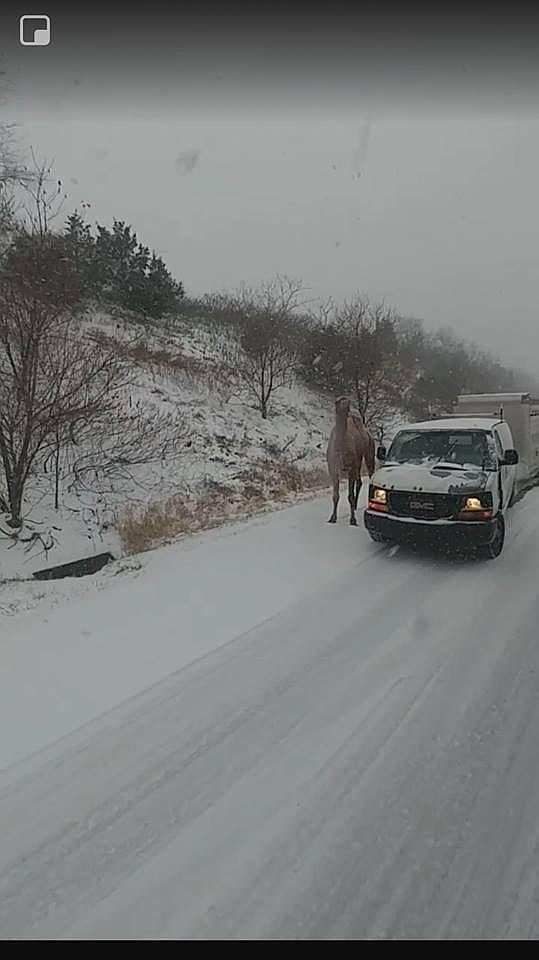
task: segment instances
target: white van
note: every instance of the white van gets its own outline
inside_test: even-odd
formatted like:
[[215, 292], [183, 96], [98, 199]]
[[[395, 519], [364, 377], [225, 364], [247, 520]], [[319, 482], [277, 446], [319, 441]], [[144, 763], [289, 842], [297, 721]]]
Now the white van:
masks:
[[490, 417], [505, 421], [509, 426], [515, 447], [518, 452], [519, 460], [517, 471], [517, 482], [519, 489], [529, 487], [539, 476], [539, 400], [531, 397], [529, 393], [465, 394], [458, 397], [453, 409], [453, 415], [460, 417]]
[[364, 524], [372, 539], [378, 542], [435, 542], [449, 549], [470, 548], [487, 558], [499, 557], [504, 545], [506, 512], [515, 496], [519, 458], [508, 423], [501, 418], [465, 416], [410, 424], [396, 434], [388, 451], [380, 446], [377, 455], [381, 465], [370, 480], [368, 506], [364, 513]]

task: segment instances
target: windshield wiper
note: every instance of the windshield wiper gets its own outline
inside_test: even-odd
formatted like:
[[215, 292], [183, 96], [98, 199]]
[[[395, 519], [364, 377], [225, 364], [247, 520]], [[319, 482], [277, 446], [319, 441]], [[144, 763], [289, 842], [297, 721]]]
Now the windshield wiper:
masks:
[[[449, 456], [452, 451], [460, 444], [458, 440], [450, 444], [446, 451], [434, 462], [434, 468], [441, 464], [448, 465], [445, 458]], [[449, 467], [453, 469], [461, 469], [463, 465], [449, 464]]]

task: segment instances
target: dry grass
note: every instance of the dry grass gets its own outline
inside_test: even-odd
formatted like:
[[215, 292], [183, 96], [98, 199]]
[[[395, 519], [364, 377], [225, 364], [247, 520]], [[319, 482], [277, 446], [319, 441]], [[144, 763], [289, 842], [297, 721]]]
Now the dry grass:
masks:
[[327, 473], [320, 468], [301, 468], [284, 460], [272, 460], [261, 458], [236, 476], [234, 486], [208, 480], [197, 494], [182, 493], [174, 495], [162, 501], [150, 504], [143, 508], [131, 507], [118, 518], [117, 527], [124, 549], [129, 554], [138, 553], [174, 540], [178, 537], [188, 535], [219, 526], [231, 520], [250, 515], [272, 503], [289, 501], [291, 495], [327, 487]]
[[286, 499], [290, 494], [299, 493], [309, 489], [327, 484], [327, 472], [321, 468], [311, 468], [301, 467], [284, 457], [261, 457], [235, 477], [242, 483], [244, 491], [248, 491], [248, 497], [252, 498], [256, 492], [263, 501]]

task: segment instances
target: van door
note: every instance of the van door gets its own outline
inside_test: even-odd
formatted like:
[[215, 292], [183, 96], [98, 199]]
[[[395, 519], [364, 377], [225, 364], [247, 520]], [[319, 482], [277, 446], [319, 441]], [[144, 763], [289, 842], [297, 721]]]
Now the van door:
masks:
[[[500, 464], [499, 469], [501, 493], [501, 506], [504, 512], [507, 508], [512, 496], [515, 479], [515, 467]], [[497, 455], [500, 461], [503, 459], [505, 449], [513, 448], [513, 441], [510, 431], [505, 424], [501, 424], [493, 430], [494, 435]]]

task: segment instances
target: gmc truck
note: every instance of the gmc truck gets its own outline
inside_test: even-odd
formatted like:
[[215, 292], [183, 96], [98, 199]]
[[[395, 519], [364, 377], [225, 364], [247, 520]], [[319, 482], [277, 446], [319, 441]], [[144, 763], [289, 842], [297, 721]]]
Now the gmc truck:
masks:
[[539, 402], [525, 393], [468, 395], [459, 396], [451, 417], [408, 424], [397, 432], [388, 450], [382, 446], [377, 451], [379, 466], [370, 482], [367, 508], [364, 513], [365, 526], [373, 541], [391, 543], [437, 544], [449, 551], [472, 551], [485, 558], [494, 559], [501, 554], [505, 539], [507, 511], [521, 491], [539, 478]]

